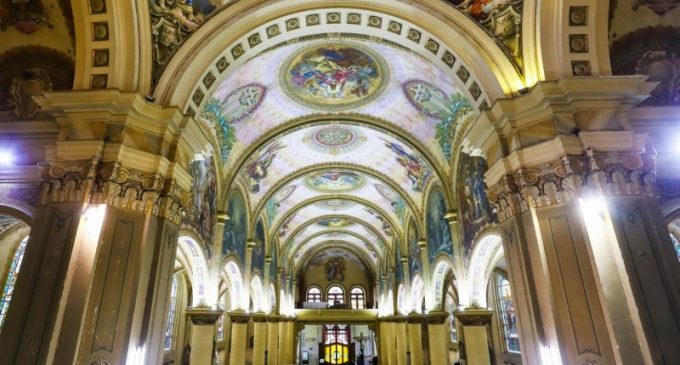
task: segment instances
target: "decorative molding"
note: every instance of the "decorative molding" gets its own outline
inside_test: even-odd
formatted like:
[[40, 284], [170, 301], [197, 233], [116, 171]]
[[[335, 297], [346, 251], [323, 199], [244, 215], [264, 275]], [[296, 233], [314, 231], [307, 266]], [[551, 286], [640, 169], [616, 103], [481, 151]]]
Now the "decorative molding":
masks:
[[40, 193], [39, 206], [53, 203], [74, 202], [105, 204], [115, 207], [154, 215], [168, 219], [179, 225], [185, 213], [189, 198], [189, 192], [185, 191], [173, 180], [164, 178], [158, 174], [145, 172], [124, 167], [117, 163], [102, 164], [95, 159], [89, 161], [50, 161], [40, 164], [42, 179]]
[[450, 313], [444, 312], [430, 312], [425, 315], [425, 319], [427, 324], [434, 324], [432, 325], [440, 324], [444, 324], [448, 318], [449, 314]]
[[655, 181], [655, 155], [643, 151], [633, 152], [595, 152], [589, 149], [584, 155], [564, 155], [559, 159], [543, 163], [535, 167], [520, 168], [511, 175], [504, 176], [499, 182], [487, 189], [489, 199], [497, 213], [499, 221], [502, 222], [517, 214], [528, 211], [532, 207], [537, 208], [572, 202], [579, 198], [593, 194], [599, 194], [609, 196], [642, 196], [657, 197], [657, 191]]
[[495, 311], [483, 309], [469, 309], [471, 310], [458, 311], [454, 312], [455, 317], [465, 326], [486, 326], [491, 324], [491, 319]]
[[[231, 312], [228, 314], [232, 323], [243, 324], [248, 323], [251, 317], [251, 315], [247, 313], [243, 312]], [[280, 319], [281, 323], [286, 321], [284, 319]]]
[[194, 325], [212, 325], [218, 321], [219, 317], [225, 312], [221, 309], [201, 308], [190, 308], [186, 309], [186, 313], [187, 317], [191, 320]]

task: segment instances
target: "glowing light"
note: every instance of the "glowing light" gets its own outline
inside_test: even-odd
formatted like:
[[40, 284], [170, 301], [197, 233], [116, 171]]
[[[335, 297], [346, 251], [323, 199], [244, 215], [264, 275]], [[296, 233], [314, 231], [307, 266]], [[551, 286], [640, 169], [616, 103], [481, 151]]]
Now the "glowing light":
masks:
[[583, 198], [579, 199], [582, 211], [585, 217], [588, 217], [589, 215], [594, 213], [600, 215], [604, 214], [607, 210], [606, 203], [603, 197], [591, 197], [589, 198]]
[[126, 360], [126, 365], [144, 365], [145, 363], [145, 359], [146, 351], [145, 346], [139, 346], [130, 349], [128, 355], [127, 362]]
[[7, 150], [0, 150], [0, 165], [8, 166], [13, 164], [14, 162], [14, 155], [11, 151]]

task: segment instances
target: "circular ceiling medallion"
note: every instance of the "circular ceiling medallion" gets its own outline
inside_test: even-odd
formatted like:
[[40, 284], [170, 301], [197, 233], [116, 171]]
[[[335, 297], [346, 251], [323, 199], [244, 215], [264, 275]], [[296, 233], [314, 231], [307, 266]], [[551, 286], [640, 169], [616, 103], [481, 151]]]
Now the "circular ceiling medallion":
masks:
[[402, 85], [403, 90], [411, 104], [422, 113], [435, 118], [444, 118], [449, 112], [451, 101], [449, 97], [442, 90], [428, 82], [420, 80], [408, 80]]
[[303, 138], [303, 142], [316, 151], [334, 155], [336, 154], [349, 152], [355, 149], [367, 139], [360, 130], [347, 126], [333, 125], [314, 128]]
[[261, 103], [266, 93], [266, 89], [265, 86], [254, 83], [240, 87], [232, 92], [220, 102], [220, 108], [223, 115], [227, 116], [229, 122], [234, 123], [238, 122], [251, 115]]
[[320, 222], [317, 223], [322, 226], [335, 228], [344, 227], [354, 224], [354, 222], [345, 218], [329, 218], [318, 221]]
[[324, 192], [345, 192], [357, 189], [365, 183], [364, 177], [352, 171], [333, 170], [314, 172], [305, 179], [305, 184], [311, 189]]
[[349, 200], [339, 199], [331, 199], [327, 200], [319, 201], [317, 204], [321, 207], [333, 210], [345, 209], [350, 207], [354, 204], [353, 202]]
[[300, 49], [289, 57], [284, 63], [280, 72], [280, 80], [283, 89], [289, 97], [298, 102], [307, 106], [326, 110], [331, 109], [336, 110], [352, 108], [366, 103], [374, 99], [384, 90], [389, 79], [388, 75], [389, 71], [385, 62], [380, 56], [369, 48], [352, 43], [336, 41], [317, 44]]

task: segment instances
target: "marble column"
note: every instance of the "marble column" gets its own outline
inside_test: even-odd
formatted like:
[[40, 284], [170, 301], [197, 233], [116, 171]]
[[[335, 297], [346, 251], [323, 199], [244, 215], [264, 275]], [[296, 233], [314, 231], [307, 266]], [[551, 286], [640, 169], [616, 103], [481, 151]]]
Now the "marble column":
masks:
[[267, 319], [268, 323], [268, 333], [267, 356], [267, 365], [278, 365], [278, 354], [279, 350], [278, 346], [279, 336], [279, 317], [274, 315], [270, 315]]
[[198, 308], [188, 308], [186, 313], [192, 324], [190, 344], [191, 348], [190, 359], [190, 363], [195, 364], [211, 364], [213, 360], [215, 341], [215, 324], [224, 311], [220, 309]]
[[425, 318], [428, 327], [429, 345], [430, 357], [431, 365], [448, 365], [448, 348], [449, 336], [450, 336], [447, 324], [448, 313], [442, 312], [432, 312], [427, 314]]
[[396, 340], [396, 365], [407, 365], [407, 356], [410, 352], [408, 344], [406, 322], [406, 318], [402, 316], [395, 316], [394, 318], [395, 322], [394, 325]]
[[422, 315], [413, 313], [408, 316], [407, 320], [408, 342], [408, 346], [410, 354], [410, 365], [423, 365], [422, 333], [422, 325], [424, 318]]
[[229, 365], [245, 365], [246, 361], [246, 353], [248, 336], [247, 329], [250, 316], [246, 313], [242, 311], [237, 311], [229, 313], [232, 325], [231, 338], [231, 343], [229, 355]]
[[267, 333], [268, 331], [267, 316], [263, 313], [256, 313], [252, 315], [254, 326], [254, 334], [253, 357], [253, 365], [264, 365], [265, 359], [265, 351], [267, 351], [268, 343]]
[[461, 341], [464, 345], [464, 351], [461, 349], [461, 354], [465, 354], [466, 365], [486, 365], [491, 363], [490, 350], [491, 346], [490, 329], [491, 319], [494, 312], [489, 310], [481, 309], [469, 309], [467, 310], [455, 312], [456, 318], [460, 321], [462, 328]]

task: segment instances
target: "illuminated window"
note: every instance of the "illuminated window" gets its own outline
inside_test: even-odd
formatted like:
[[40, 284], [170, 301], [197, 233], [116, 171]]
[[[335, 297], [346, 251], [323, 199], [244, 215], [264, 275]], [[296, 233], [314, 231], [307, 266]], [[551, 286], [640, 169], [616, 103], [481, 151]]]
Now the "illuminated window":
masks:
[[168, 317], [166, 325], [164, 344], [164, 350], [170, 350], [172, 346], [172, 342], [174, 333], [176, 312], [177, 296], [177, 281], [176, 276], [173, 276], [170, 298], [170, 302], [169, 306]]
[[321, 302], [321, 292], [319, 288], [315, 287], [310, 287], [307, 292], [307, 302]]
[[344, 289], [341, 287], [337, 285], [332, 285], [328, 290], [327, 300], [331, 305], [336, 304], [341, 304], [345, 302], [344, 299]]
[[[218, 318], [217, 327], [216, 340], [220, 341], [224, 340], [224, 326], [225, 328], [224, 322], [225, 312]], [[226, 308], [226, 293], [221, 296], [220, 300], [222, 308]]]
[[354, 309], [364, 309], [364, 301], [365, 303], [364, 294], [364, 290], [360, 287], [355, 287], [351, 289], [350, 296], [350, 300], [351, 308]]
[[449, 325], [450, 338], [452, 343], [458, 343], [458, 336], [456, 326], [456, 321], [454, 313], [457, 308], [457, 297], [453, 283], [448, 288], [445, 299], [445, 306], [446, 310], [449, 315], [448, 321]]
[[680, 262], [680, 241], [672, 234], [670, 236], [678, 259]]
[[506, 277], [500, 276], [498, 283], [498, 296], [499, 316], [501, 320], [502, 331], [506, 348], [510, 352], [520, 352], [519, 340], [514, 308], [512, 300], [512, 295], [509, 282]]
[[2, 296], [0, 296], [0, 329], [1, 331], [8, 310], [17, 278], [25, 251], [28, 238], [28, 236], [21, 241], [16, 250], [12, 259], [6, 278], [4, 287], [2, 292]]

